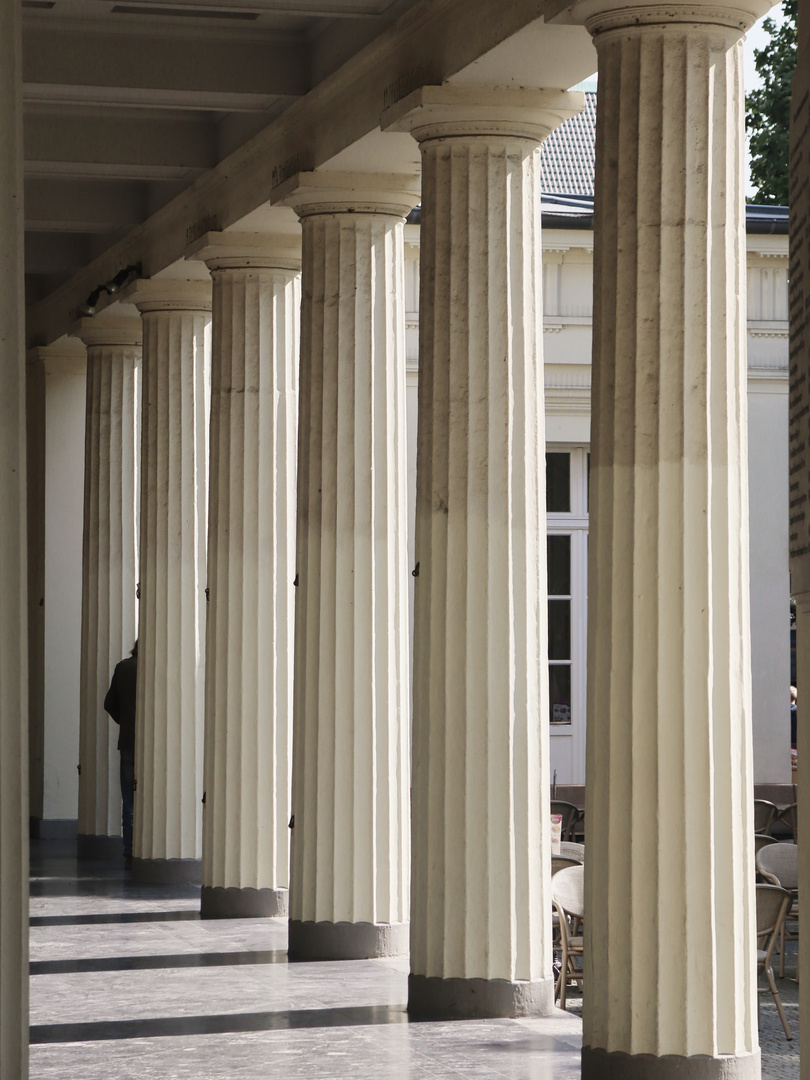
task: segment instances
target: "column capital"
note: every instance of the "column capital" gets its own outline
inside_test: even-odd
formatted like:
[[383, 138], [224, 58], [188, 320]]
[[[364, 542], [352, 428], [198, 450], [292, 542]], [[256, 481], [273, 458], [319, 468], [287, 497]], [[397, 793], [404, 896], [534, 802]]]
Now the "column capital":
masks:
[[685, 24], [722, 27], [742, 35], [761, 17], [770, 10], [770, 0], [742, 0], [737, 4], [728, 4], [718, 0], [692, 0], [670, 4], [657, 0], [588, 0], [552, 0], [545, 16], [547, 21], [583, 24], [594, 36], [607, 31], [623, 29]]
[[81, 342], [71, 337], [63, 337], [56, 342], [49, 345], [33, 347], [27, 351], [26, 358], [28, 365], [34, 365], [41, 364], [46, 374], [51, 374], [61, 371], [77, 370], [87, 362], [87, 356], [86, 349]]
[[134, 304], [141, 313], [168, 311], [189, 311], [210, 312], [212, 305], [211, 281], [166, 279], [138, 279], [120, 293], [118, 298]]
[[81, 318], [70, 327], [69, 334], [83, 342], [85, 346], [140, 346], [142, 342], [142, 323], [140, 318]]
[[205, 262], [209, 270], [248, 269], [269, 269], [288, 270], [297, 273], [301, 271], [301, 240], [299, 236], [270, 233], [245, 233], [213, 231], [206, 233], [187, 247], [185, 257], [188, 260]]
[[382, 130], [410, 132], [418, 142], [449, 137], [506, 137], [526, 139], [538, 144], [566, 120], [582, 111], [585, 98], [582, 92], [527, 88], [519, 89], [480, 86], [428, 85], [418, 89], [385, 111], [381, 119]]
[[419, 175], [413, 174], [347, 173], [322, 171], [298, 173], [274, 190], [272, 197], [274, 203], [283, 203], [293, 208], [300, 218], [321, 214], [352, 213], [371, 213], [405, 218], [419, 201], [421, 188]]

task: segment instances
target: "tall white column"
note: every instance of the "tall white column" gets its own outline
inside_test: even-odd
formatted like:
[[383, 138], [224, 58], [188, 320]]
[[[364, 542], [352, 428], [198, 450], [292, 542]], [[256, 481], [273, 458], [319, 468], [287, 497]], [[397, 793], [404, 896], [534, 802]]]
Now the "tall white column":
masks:
[[28, 1075], [28, 897], [27, 684], [25, 422], [25, 362], [22, 105], [22, 57], [20, 4], [0, 4], [0, 595], [3, 599], [0, 617], [0, 1077], [24, 1080]]
[[548, 792], [547, 658], [539, 142], [555, 127], [582, 108], [582, 94], [425, 86], [383, 115], [383, 125], [412, 132], [422, 152], [422, 210], [419, 397], [415, 573], [412, 903], [409, 1011], [424, 1015], [483, 1016], [546, 1014], [553, 1008]]
[[287, 914], [292, 726], [298, 362], [301, 254], [299, 238], [213, 233], [202, 238], [187, 255], [205, 261], [213, 278], [211, 420], [206, 669], [202, 900], [202, 917], [274, 916]]
[[115, 664], [130, 652], [137, 633], [136, 588], [138, 565], [138, 511], [139, 499], [141, 319], [83, 319], [72, 331], [87, 347], [87, 381], [83, 529], [78, 842], [79, 857], [106, 857], [120, 853], [121, 817], [120, 763], [117, 748], [118, 730], [102, 706]]
[[591, 468], [588, 687], [586, 934], [583, 1078], [752, 1078], [760, 1075], [757, 1027], [749, 602], [742, 32], [768, 5], [745, 4], [747, 12], [717, 4], [622, 6], [603, 0], [587, 0], [574, 9], [593, 34], [599, 58]]
[[140, 310], [143, 320], [139, 646], [136, 719], [135, 802], [133, 875], [142, 881], [200, 881], [202, 836], [201, 803], [202, 796], [208, 429], [210, 397], [210, 282], [142, 279], [134, 284], [125, 295]]
[[345, 959], [395, 954], [407, 951], [408, 813], [408, 643], [404, 276], [404, 218], [418, 199], [418, 182], [412, 177], [299, 174], [283, 193], [302, 219], [303, 235], [294, 726], [289, 953], [294, 958]]

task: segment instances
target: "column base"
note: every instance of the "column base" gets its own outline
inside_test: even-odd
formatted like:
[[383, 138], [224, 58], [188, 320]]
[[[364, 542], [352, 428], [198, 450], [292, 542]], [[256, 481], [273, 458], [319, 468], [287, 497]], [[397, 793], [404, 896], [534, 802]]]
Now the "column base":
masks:
[[366, 959], [407, 954], [409, 949], [409, 924], [384, 924], [314, 921], [291, 920], [289, 924], [288, 958], [292, 961], [320, 961]]
[[761, 1073], [761, 1062], [759, 1049], [752, 1055], [712, 1057], [701, 1055], [691, 1056], [665, 1055], [660, 1057], [650, 1054], [632, 1055], [616, 1051], [612, 1052], [585, 1046], [582, 1050], [582, 1080], [759, 1080]]
[[288, 889], [264, 889], [211, 886], [203, 886], [201, 896], [201, 919], [260, 918], [286, 916], [288, 912]]
[[410, 973], [408, 984], [408, 1011], [410, 1015], [435, 1019], [460, 1019], [541, 1016], [551, 1015], [554, 1011], [554, 981], [552, 977], [531, 981], [519, 981], [431, 977]]
[[96, 835], [88, 834], [79, 834], [77, 838], [77, 859], [82, 860], [109, 860], [123, 858], [123, 841], [121, 836]]
[[132, 867], [132, 879], [136, 882], [155, 884], [201, 884], [202, 870], [202, 861], [195, 859], [153, 859], [133, 858]]

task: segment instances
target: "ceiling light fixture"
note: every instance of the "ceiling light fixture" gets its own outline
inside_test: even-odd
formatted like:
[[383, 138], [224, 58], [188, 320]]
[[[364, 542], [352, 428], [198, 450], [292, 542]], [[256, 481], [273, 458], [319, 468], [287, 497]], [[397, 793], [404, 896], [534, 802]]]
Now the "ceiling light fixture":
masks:
[[142, 264], [140, 263], [131, 264], [122, 269], [110, 280], [97, 286], [88, 296], [84, 304], [80, 305], [78, 310], [80, 315], [87, 317], [95, 316], [100, 295], [105, 292], [109, 295], [116, 295], [124, 285], [134, 278], [140, 277], [142, 272]]

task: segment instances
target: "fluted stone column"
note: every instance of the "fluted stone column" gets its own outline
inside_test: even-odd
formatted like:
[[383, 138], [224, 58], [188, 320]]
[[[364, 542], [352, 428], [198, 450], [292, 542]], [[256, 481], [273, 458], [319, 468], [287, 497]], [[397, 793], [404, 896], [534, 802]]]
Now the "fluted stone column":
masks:
[[292, 733], [298, 355], [300, 304], [300, 238], [210, 233], [188, 253], [206, 262], [213, 277], [211, 421], [206, 672], [202, 900], [202, 917], [274, 916], [287, 914]]
[[210, 283], [198, 281], [144, 280], [136, 282], [124, 295], [139, 308], [143, 321], [139, 644], [136, 731], [133, 875], [142, 881], [200, 881], [202, 799], [208, 430], [210, 398]]
[[553, 128], [582, 108], [582, 94], [427, 86], [385, 113], [382, 125], [411, 131], [421, 146], [423, 168], [415, 583], [411, 958], [409, 1011], [424, 1015], [507, 1016], [549, 1013], [553, 1007], [548, 790], [547, 641], [539, 143]]
[[87, 345], [87, 389], [83, 529], [78, 850], [80, 858], [102, 858], [121, 853], [121, 800], [119, 756], [117, 750], [118, 730], [102, 707], [114, 667], [130, 651], [137, 634], [136, 586], [138, 563], [138, 511], [139, 499], [141, 319], [82, 319], [72, 332]]
[[595, 1079], [760, 1077], [757, 1025], [749, 602], [742, 32], [768, 5], [615, 5], [608, 0], [587, 0], [574, 8], [593, 35], [599, 58], [597, 145], [589, 582], [586, 934], [583, 1077]]
[[22, 1080], [28, 1077], [28, 878], [27, 691], [25, 395], [25, 359], [22, 103], [22, 57], [20, 4], [0, 4], [0, 466], [0, 693], [0, 1076]]
[[404, 218], [419, 198], [416, 178], [315, 173], [296, 176], [283, 193], [302, 219], [303, 239], [294, 726], [289, 952], [292, 958], [347, 959], [400, 953], [407, 950], [408, 814], [408, 632], [404, 284]]

